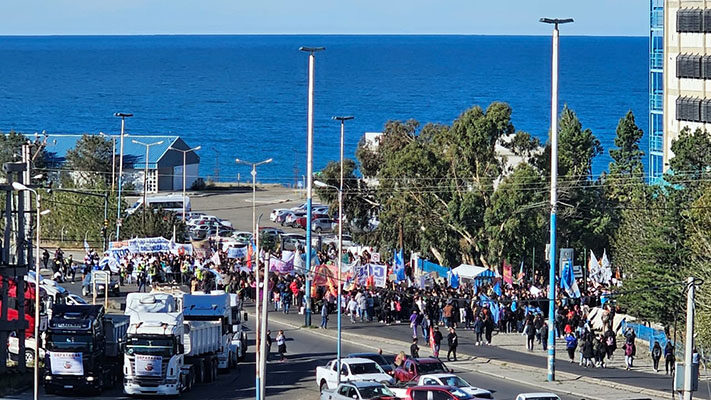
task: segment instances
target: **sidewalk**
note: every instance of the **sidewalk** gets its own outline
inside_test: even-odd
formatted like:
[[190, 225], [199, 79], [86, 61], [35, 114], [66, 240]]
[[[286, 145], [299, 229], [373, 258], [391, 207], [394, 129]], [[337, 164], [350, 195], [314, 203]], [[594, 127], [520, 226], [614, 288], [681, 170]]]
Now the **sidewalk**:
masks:
[[[459, 333], [460, 345], [458, 349], [459, 361], [446, 363], [452, 368], [498, 377], [522, 384], [538, 387], [542, 390], [568, 394], [585, 399], [609, 400], [614, 399], [661, 399], [670, 397], [669, 391], [658, 390], [672, 384], [671, 380], [662, 373], [658, 376], [641, 372], [640, 369], [652, 369], [642, 364], [637, 364], [634, 371], [625, 371], [618, 368], [606, 368], [586, 369], [570, 363], [563, 347], [557, 347], [556, 382], [547, 382], [546, 357], [540, 349], [531, 353], [525, 349], [524, 338], [516, 334], [502, 334], [494, 337], [492, 346], [473, 346], [473, 334], [461, 329]], [[412, 334], [411, 328], [404, 324], [386, 326], [375, 322], [353, 324], [347, 317], [342, 320], [342, 341], [377, 351], [381, 349], [386, 353], [396, 354], [400, 351], [408, 351], [410, 343], [408, 339]], [[304, 316], [294, 313], [287, 315], [280, 312], [273, 312], [270, 306], [269, 319], [296, 328], [303, 328]], [[313, 313], [311, 334], [332, 338], [336, 337], [336, 315], [330, 315], [329, 330], [317, 329], [321, 316]], [[429, 347], [424, 343], [420, 343], [422, 356], [430, 355]], [[614, 366], [620, 365], [622, 357], [620, 351], [613, 362]], [[247, 308], [254, 318], [253, 307], [250, 303]]]

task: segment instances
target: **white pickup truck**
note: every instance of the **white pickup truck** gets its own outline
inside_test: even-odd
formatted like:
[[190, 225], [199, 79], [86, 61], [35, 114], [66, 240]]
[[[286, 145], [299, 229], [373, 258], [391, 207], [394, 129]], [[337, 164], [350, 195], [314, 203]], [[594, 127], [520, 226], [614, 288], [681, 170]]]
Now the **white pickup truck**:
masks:
[[395, 395], [385, 386], [381, 383], [375, 382], [349, 382], [339, 384], [335, 390], [325, 389], [321, 392], [320, 400], [365, 400], [389, 398], [395, 398]]
[[406, 397], [407, 388], [411, 386], [444, 386], [455, 387], [468, 395], [471, 400], [475, 400], [484, 399], [488, 400], [494, 398], [491, 392], [485, 389], [478, 388], [473, 386], [463, 379], [454, 374], [441, 373], [437, 374], [428, 374], [420, 376], [416, 384], [412, 384], [412, 383], [400, 386], [392, 386], [388, 388], [398, 397], [402, 398]]
[[[378, 364], [371, 360], [362, 358], [341, 358], [341, 382], [354, 382], [371, 381], [389, 384], [394, 384], [393, 378], [385, 372]], [[322, 393], [325, 389], [334, 389], [338, 386], [337, 365], [337, 360], [332, 360], [325, 366], [316, 367], [316, 381]]]

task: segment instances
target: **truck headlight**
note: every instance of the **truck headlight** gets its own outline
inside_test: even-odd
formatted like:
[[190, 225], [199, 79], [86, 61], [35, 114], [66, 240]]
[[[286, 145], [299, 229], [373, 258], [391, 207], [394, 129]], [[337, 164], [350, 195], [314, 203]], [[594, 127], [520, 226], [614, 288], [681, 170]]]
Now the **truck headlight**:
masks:
[[88, 382], [92, 382], [94, 381], [94, 377], [90, 376], [86, 377], [86, 379]]
[[52, 376], [50, 375], [46, 375], [45, 378], [46, 381], [50, 381], [52, 380]]

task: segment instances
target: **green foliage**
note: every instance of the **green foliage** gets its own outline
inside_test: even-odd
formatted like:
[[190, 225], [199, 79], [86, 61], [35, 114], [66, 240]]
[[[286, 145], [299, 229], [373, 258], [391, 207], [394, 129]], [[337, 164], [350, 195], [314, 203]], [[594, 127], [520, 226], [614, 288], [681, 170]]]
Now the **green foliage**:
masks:
[[686, 250], [683, 245], [685, 232], [681, 216], [682, 208], [668, 196], [664, 194], [663, 189], [657, 187], [649, 190], [645, 195], [632, 199], [628, 207], [622, 211], [622, 223], [613, 241], [615, 258], [615, 265], [621, 269], [624, 275], [623, 290], [626, 294], [619, 299], [621, 304], [632, 314], [644, 320], [658, 322], [670, 327], [673, 323], [676, 315], [683, 307], [681, 296], [681, 287], [673, 283], [683, 280], [684, 261], [686, 257]]
[[632, 111], [628, 111], [624, 118], [620, 119], [616, 132], [616, 136], [614, 142], [616, 149], [611, 149], [609, 152], [613, 161], [610, 165], [610, 174], [614, 177], [619, 175], [623, 175], [638, 178], [643, 178], [643, 166], [642, 159], [644, 152], [640, 150], [639, 142], [643, 136], [643, 132], [636, 124], [634, 115]]
[[177, 214], [160, 209], [146, 209], [142, 208], [124, 219], [120, 232], [122, 240], [130, 239], [136, 237], [156, 237], [161, 236], [165, 238], [171, 238], [175, 227], [176, 239], [184, 237], [186, 231], [186, 227]]
[[35, 169], [45, 169], [47, 162], [47, 158], [44, 146], [41, 146], [41, 138], [34, 141], [29, 140], [27, 136], [13, 131], [6, 134], [0, 133], [0, 177], [6, 178], [6, 174], [1, 167], [5, 162], [18, 162], [22, 161], [22, 145], [28, 143], [32, 144], [30, 153], [31, 161], [31, 167]]
[[[363, 184], [355, 174], [356, 168], [356, 162], [351, 159], [344, 159], [343, 204], [343, 212], [347, 219], [349, 221], [362, 229], [377, 207], [372, 189]], [[316, 175], [315, 179], [334, 187], [319, 187], [315, 187], [318, 197], [324, 202], [329, 205], [332, 217], [338, 214], [338, 191], [333, 188], [340, 188], [340, 162], [330, 161], [325, 168]]]
[[99, 135], [89, 135], [85, 134], [77, 142], [74, 148], [67, 151], [66, 158], [67, 168], [73, 172], [70, 180], [81, 186], [92, 186], [97, 182], [110, 182], [111, 177], [113, 152], [112, 142], [104, 137]]
[[698, 287], [696, 293], [697, 305], [696, 324], [697, 340], [700, 345], [708, 349], [711, 344], [711, 286], [708, 282], [711, 282], [711, 186], [706, 185], [701, 196], [690, 206], [688, 236], [685, 243], [689, 251], [689, 259], [688, 266], [685, 276], [693, 276], [702, 280], [706, 283]]
[[672, 141], [671, 149], [674, 155], [670, 162], [670, 166], [671, 172], [664, 178], [678, 187], [682, 187], [690, 190], [686, 192], [689, 196], [694, 196], [701, 183], [711, 179], [711, 134], [705, 131], [698, 129], [692, 133], [688, 127], [681, 130], [678, 138]]

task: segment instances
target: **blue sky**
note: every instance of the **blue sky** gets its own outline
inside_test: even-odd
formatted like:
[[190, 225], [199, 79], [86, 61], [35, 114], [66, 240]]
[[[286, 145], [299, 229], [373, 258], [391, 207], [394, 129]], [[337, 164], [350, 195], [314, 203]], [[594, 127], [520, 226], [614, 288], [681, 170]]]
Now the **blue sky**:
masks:
[[375, 33], [393, 34], [548, 34], [549, 28], [537, 22], [539, 17], [574, 17], [577, 23], [565, 27], [565, 35], [606, 35], [647, 36], [649, 0], [349, 0], [26, 0], [18, 1], [4, 0], [0, 6], [0, 13], [3, 17], [0, 35], [95, 34], [290, 34], [328, 33], [345, 34]]

